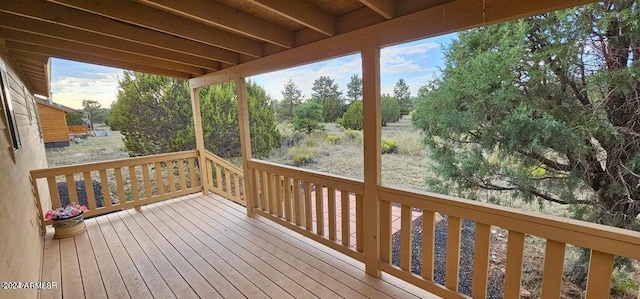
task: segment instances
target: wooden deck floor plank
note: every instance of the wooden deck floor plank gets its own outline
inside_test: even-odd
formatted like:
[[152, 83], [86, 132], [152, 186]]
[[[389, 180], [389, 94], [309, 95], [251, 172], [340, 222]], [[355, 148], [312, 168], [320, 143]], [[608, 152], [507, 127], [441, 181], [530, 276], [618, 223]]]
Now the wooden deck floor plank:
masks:
[[364, 284], [388, 296], [396, 298], [409, 298], [422, 297], [433, 298], [431, 294], [414, 286], [387, 275], [383, 275], [383, 279], [378, 279], [363, 273], [364, 264], [312, 240], [278, 225], [273, 225], [273, 222], [263, 217], [249, 218], [237, 205], [229, 204], [226, 200], [215, 195], [207, 195], [215, 200], [210, 202], [216, 207], [242, 220], [246, 228], [251, 231], [257, 228], [269, 234], [265, 236], [268, 240], [286, 248], [296, 248], [294, 249], [286, 249], [308, 262], [312, 261], [326, 273], [332, 273], [344, 281], [356, 278], [357, 283], [350, 283], [351, 286], [358, 286]]
[[[240, 241], [228, 237], [221, 229], [209, 224], [205, 216], [206, 221], [199, 218], [205, 215], [185, 202], [181, 202], [171, 206], [177, 211], [181, 211], [185, 213], [189, 213], [195, 217], [190, 218], [193, 224], [203, 228], [209, 235], [218, 240], [224, 245], [238, 255], [244, 260], [258, 270], [271, 279], [295, 298], [318, 298], [317, 294], [310, 292], [305, 288], [304, 281], [313, 285], [311, 281], [307, 281], [307, 276], [275, 259], [267, 252], [260, 248], [253, 248], [253, 251], [236, 242]], [[293, 279], [286, 274], [293, 276], [294, 272], [296, 274]]]
[[61, 298], [62, 294], [61, 277], [60, 252], [59, 240], [53, 238], [53, 230], [50, 230], [45, 237], [43, 265], [43, 270], [42, 280], [48, 282], [57, 282], [57, 288], [45, 289], [40, 291], [40, 299]]
[[[184, 215], [173, 213], [168, 223], [177, 234], [209, 263], [220, 271], [233, 284], [248, 298], [263, 298], [266, 296], [273, 298], [280, 298], [288, 296], [288, 294], [265, 276], [260, 273], [214, 239], [205, 234], [202, 230], [187, 220]], [[169, 213], [174, 210], [163, 204], [156, 204], [157, 210], [152, 211], [159, 217], [169, 217]]]
[[[123, 214], [119, 214], [123, 222], [127, 227], [135, 239], [154, 265], [158, 270], [173, 292], [178, 298], [194, 298], [198, 296], [186, 280], [182, 276], [178, 271], [169, 261], [162, 252], [151, 240], [137, 223], [132, 219], [125, 221]], [[132, 210], [128, 210], [128, 212], [134, 211]]]
[[[153, 264], [148, 258], [125, 225], [119, 215], [121, 213], [114, 213], [106, 216], [109, 220], [117, 236], [113, 236], [114, 238], [118, 238], [124, 247], [154, 298], [177, 298]], [[89, 298], [93, 297], [87, 296]]]
[[88, 298], [107, 298], [107, 294], [102, 279], [91, 244], [87, 233], [83, 233], [74, 237], [76, 242], [77, 252], [84, 289], [84, 295]]
[[97, 217], [96, 219], [107, 244], [124, 282], [129, 294], [133, 298], [152, 298], [152, 295], [140, 274], [125, 249], [123, 244], [120, 243], [112, 226], [106, 217]]
[[87, 234], [91, 243], [97, 263], [98, 268], [101, 274], [103, 283], [108, 297], [111, 298], [130, 298], [129, 294], [126, 288], [123, 280], [115, 263], [104, 238], [97, 223], [96, 218], [85, 220], [87, 228]]
[[[344, 264], [340, 260], [333, 256], [328, 260], [318, 258], [313, 252], [307, 252], [298, 247], [302, 244], [289, 236], [285, 236], [281, 234], [266, 231], [262, 236], [254, 236], [254, 238], [261, 238], [273, 246], [282, 250], [309, 264], [338, 281], [348, 286], [354, 290], [367, 297], [374, 298], [389, 298], [396, 297], [409, 298], [412, 296], [400, 291], [398, 296], [391, 296], [363, 282], [363, 279], [367, 280], [380, 281], [370, 276], [362, 276], [363, 271]], [[218, 218], [230, 217], [239, 219], [242, 221], [233, 221], [243, 229], [251, 233], [255, 231], [257, 226], [259, 231], [269, 226], [256, 221], [259, 217], [253, 219], [247, 217], [231, 206], [227, 206], [221, 201], [216, 199], [209, 201], [201, 201], [212, 206], [213, 215], [218, 214]], [[308, 241], [317, 246], [324, 247], [319, 244], [311, 240]], [[351, 270], [352, 276], [344, 270]], [[307, 239], [305, 236], [297, 235], [303, 239]], [[292, 241], [296, 244], [287, 243]], [[352, 259], [345, 256], [343, 257], [347, 259]], [[313, 249], [317, 250], [314, 246]]]
[[199, 255], [180, 240], [164, 223], [164, 222], [148, 212], [149, 206], [141, 213], [130, 213], [130, 217], [136, 220], [141, 227], [146, 231], [152, 230], [153, 235], [149, 235], [154, 242], [158, 241], [164, 254], [171, 256], [170, 260], [178, 262], [185, 271], [183, 275], [189, 280], [198, 279], [197, 286], [192, 285], [197, 294], [203, 298], [215, 297], [226, 298], [238, 298], [244, 296], [217, 271], [202, 259]]
[[195, 194], [142, 207], [142, 213], [130, 210], [86, 220], [87, 234], [69, 239], [73, 242], [46, 239], [43, 266], [43, 281], [61, 281], [57, 290], [39, 292], [42, 298], [77, 298], [104, 298], [105, 291], [109, 298], [185, 298], [316, 298], [417, 298], [435, 298], [431, 294], [385, 273], [380, 279], [365, 274], [362, 263], [277, 224], [264, 217], [247, 217], [245, 208], [216, 195]]
[[75, 241], [73, 237], [60, 239], [61, 267], [62, 278], [61, 282], [65, 287], [62, 293], [63, 297], [70, 298], [79, 298], [84, 296], [83, 282], [82, 281], [76, 248]]
[[[217, 230], [237, 244], [248, 251], [258, 255], [260, 259], [272, 266], [278, 271], [297, 283], [302, 287], [311, 293], [321, 298], [335, 298], [339, 297], [356, 298], [358, 294], [352, 293], [342, 293], [337, 290], [325, 286], [321, 280], [317, 279], [317, 273], [310, 267], [305, 267], [305, 264], [294, 264], [281, 259], [277, 254], [262, 246], [262, 243], [258, 245], [243, 237], [232, 230], [224, 229]], [[208, 212], [200, 215], [205, 222], [215, 228], [223, 228], [226, 226], [213, 217], [209, 217]], [[198, 211], [198, 207], [193, 207]]]
[[[298, 258], [283, 250], [271, 244], [267, 241], [261, 241], [259, 235], [248, 232], [228, 219], [222, 214], [218, 214], [213, 211], [217, 209], [207, 205], [209, 202], [202, 200], [198, 200], [189, 202], [194, 206], [199, 204], [201, 206], [200, 210], [206, 213], [210, 218], [209, 223], [217, 223], [217, 225], [223, 226], [235, 234], [234, 241], [243, 238], [247, 242], [251, 242], [254, 246], [262, 248], [270, 253], [280, 260], [296, 268], [307, 275], [314, 280], [318, 282], [328, 289], [332, 290], [334, 294], [338, 294], [345, 298], [367, 298], [363, 295], [329, 275], [311, 266], [303, 260]], [[257, 243], [250, 240], [260, 240]], [[331, 294], [326, 295], [331, 297]], [[313, 292], [316, 290], [310, 290]]]

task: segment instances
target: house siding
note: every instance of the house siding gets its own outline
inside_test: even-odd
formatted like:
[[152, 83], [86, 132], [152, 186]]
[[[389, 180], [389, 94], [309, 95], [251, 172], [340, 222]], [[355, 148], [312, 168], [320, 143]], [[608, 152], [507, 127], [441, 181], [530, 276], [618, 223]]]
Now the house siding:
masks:
[[[0, 118], [0, 165], [0, 282], [35, 282], [40, 280], [43, 246], [43, 237], [40, 230], [38, 212], [30, 181], [29, 170], [47, 167], [46, 157], [37, 119], [35, 99], [18, 74], [4, 47], [4, 43], [0, 39], [0, 58], [6, 67], [11, 98], [22, 146], [17, 150], [13, 150], [4, 116]], [[0, 298], [37, 298], [38, 291], [30, 289], [14, 290], [0, 289]], [[38, 187], [48, 195], [46, 184]]]
[[47, 143], [55, 143], [64, 142], [68, 145], [69, 138], [69, 134], [64, 111], [38, 103], [37, 105], [41, 123], [44, 142]]

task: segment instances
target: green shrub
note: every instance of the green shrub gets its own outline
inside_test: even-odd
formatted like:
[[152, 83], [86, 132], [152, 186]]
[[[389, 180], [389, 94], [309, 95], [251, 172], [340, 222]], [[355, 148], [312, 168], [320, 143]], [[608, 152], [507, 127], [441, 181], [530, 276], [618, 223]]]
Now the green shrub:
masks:
[[352, 103], [339, 121], [339, 124], [346, 129], [359, 130], [363, 130], [363, 101], [357, 100]]
[[384, 154], [393, 154], [398, 153], [398, 144], [396, 140], [390, 139], [383, 139], [381, 143], [381, 147], [382, 149], [381, 153]]
[[291, 148], [287, 151], [287, 155], [293, 162], [295, 166], [300, 166], [305, 165], [313, 161], [313, 159], [316, 155], [317, 151], [316, 147], [311, 146], [301, 143]]
[[296, 131], [302, 131], [308, 134], [314, 130], [319, 129], [322, 127], [320, 124], [323, 120], [323, 109], [321, 105], [313, 101], [308, 101], [297, 106], [293, 111], [293, 126]]
[[332, 144], [338, 144], [342, 139], [342, 137], [338, 135], [333, 135], [331, 134], [326, 136], [326, 141]]
[[401, 117], [401, 111], [400, 106], [396, 100], [392, 97], [388, 95], [384, 94], [381, 98], [381, 114], [382, 126], [386, 126], [388, 122], [391, 123], [399, 121]]

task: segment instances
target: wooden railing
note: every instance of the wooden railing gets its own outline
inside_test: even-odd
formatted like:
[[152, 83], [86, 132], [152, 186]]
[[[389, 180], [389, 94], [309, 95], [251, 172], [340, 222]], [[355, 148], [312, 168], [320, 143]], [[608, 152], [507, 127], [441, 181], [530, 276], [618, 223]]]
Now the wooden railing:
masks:
[[242, 205], [245, 206], [244, 178], [242, 170], [236, 166], [208, 151], [205, 151], [206, 174], [205, 187], [210, 191]]
[[[202, 187], [199, 181], [197, 166], [198, 151], [181, 152], [109, 161], [35, 170], [30, 172], [34, 190], [38, 202], [43, 211], [57, 208], [70, 202], [86, 203], [89, 210], [83, 214], [87, 217], [147, 204], [202, 191]], [[38, 180], [47, 180], [49, 195], [41, 194], [38, 190]], [[67, 187], [62, 190], [58, 189], [58, 185]], [[50, 224], [42, 219], [42, 225]], [[41, 200], [46, 197], [52, 200]]]
[[[461, 298], [465, 296], [458, 292], [462, 219], [466, 219], [475, 222], [475, 247], [473, 261], [472, 298], [485, 298], [487, 293], [488, 270], [490, 257], [492, 225], [508, 230], [508, 240], [504, 287], [504, 298], [520, 298], [525, 236], [530, 235], [546, 239], [541, 298], [559, 298], [561, 290], [566, 244], [590, 249], [591, 253], [586, 292], [586, 298], [608, 298], [615, 255], [640, 260], [640, 233], [632, 231], [563, 218], [538, 214], [534, 215], [507, 208], [441, 195], [413, 191], [396, 187], [378, 186], [378, 192], [380, 203], [380, 269], [437, 295], [448, 298]], [[436, 212], [447, 215], [447, 231], [445, 285], [440, 285], [434, 281], [434, 233]], [[423, 210], [422, 240], [421, 263], [422, 272], [420, 276], [411, 273], [412, 248], [412, 222], [411, 213], [415, 207]], [[391, 211], [393, 202], [401, 206], [400, 267], [394, 266], [391, 262]]]
[[363, 182], [292, 167], [284, 166], [264, 161], [250, 160], [248, 166], [252, 173], [255, 180], [255, 193], [251, 194], [255, 212], [293, 230], [360, 261], [364, 260], [363, 249], [363, 237], [362, 206]]

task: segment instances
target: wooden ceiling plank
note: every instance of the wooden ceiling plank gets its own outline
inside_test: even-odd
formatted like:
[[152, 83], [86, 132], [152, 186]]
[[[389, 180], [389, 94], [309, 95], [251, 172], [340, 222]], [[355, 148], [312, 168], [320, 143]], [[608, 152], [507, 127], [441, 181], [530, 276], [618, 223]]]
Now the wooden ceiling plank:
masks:
[[204, 69], [177, 63], [130, 53], [93, 46], [89, 45], [30, 33], [4, 28], [0, 28], [0, 38], [4, 38], [16, 42], [32, 44], [44, 46], [66, 50], [79, 53], [88, 53], [97, 56], [116, 59], [141, 64], [146, 64], [189, 73], [194, 74], [202, 74]]
[[251, 61], [189, 80], [191, 88], [197, 88], [228, 81], [253, 76], [359, 52], [362, 44], [376, 44], [380, 47], [384, 47], [458, 31], [480, 26], [484, 26], [537, 14], [595, 2], [595, 0], [540, 0], [536, 1], [524, 0], [487, 0], [484, 7], [475, 0], [459, 0], [434, 7], [342, 34]]
[[234, 65], [238, 63], [238, 54], [231, 51], [164, 33], [114, 20], [109, 18], [41, 0], [22, 0], [20, 1], [0, 1], [0, 11], [48, 22], [109, 36], [116, 37], [127, 40], [178, 52], [215, 60]]
[[189, 65], [206, 69], [216, 70], [220, 68], [220, 62], [199, 57], [181, 54], [176, 52], [142, 44], [132, 42], [108, 36], [99, 35], [86, 31], [23, 17], [0, 12], [0, 27], [23, 31], [86, 44], [105, 48], [118, 50], [126, 52], [165, 60]]
[[252, 3], [288, 19], [313, 29], [326, 35], [331, 36], [335, 35], [336, 25], [335, 17], [304, 1], [276, 0], [248, 0]]
[[87, 63], [106, 66], [147, 73], [161, 75], [183, 79], [187, 79], [192, 77], [191, 74], [158, 67], [134, 63], [107, 58], [95, 56], [89, 54], [77, 53], [70, 51], [46, 47], [31, 45], [22, 46], [18, 43], [7, 41], [7, 47], [11, 55], [14, 55], [53, 57]]
[[393, 0], [360, 0], [360, 2], [364, 4], [368, 7], [373, 10], [387, 19], [392, 19], [395, 15], [395, 8]]
[[262, 45], [260, 42], [247, 38], [219, 29], [202, 26], [200, 23], [187, 19], [137, 3], [127, 0], [96, 0], [92, 1], [80, 0], [48, 0], [48, 1], [87, 11], [96, 14], [104, 16], [177, 36], [255, 57], [262, 57]]
[[294, 33], [285, 28], [217, 2], [205, 0], [192, 0], [188, 1], [174, 0], [132, 0], [134, 1], [184, 17], [192, 19], [207, 25], [221, 28], [225, 30], [252, 37], [259, 40], [286, 48], [292, 48], [294, 45]]

